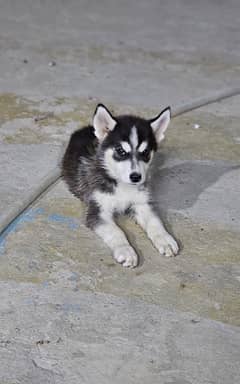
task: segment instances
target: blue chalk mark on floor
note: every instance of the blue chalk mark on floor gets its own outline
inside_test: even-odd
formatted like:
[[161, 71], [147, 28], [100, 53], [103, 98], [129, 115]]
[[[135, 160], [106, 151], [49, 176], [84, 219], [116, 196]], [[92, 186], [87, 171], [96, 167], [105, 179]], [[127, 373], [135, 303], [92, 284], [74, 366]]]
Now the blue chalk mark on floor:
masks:
[[61, 304], [57, 304], [57, 309], [60, 310], [64, 311], [65, 312], [77, 312], [81, 311], [81, 307], [80, 304], [72, 303], [63, 303]]
[[76, 219], [75, 221], [73, 218], [57, 214], [52, 214], [47, 217], [47, 220], [54, 222], [61, 223], [61, 224], [65, 224], [70, 228], [68, 229], [77, 230], [75, 229], [79, 228], [79, 224]]
[[45, 214], [45, 210], [43, 208], [39, 207], [40, 208], [30, 209], [28, 210], [19, 215], [15, 220], [13, 220], [11, 224], [4, 230], [0, 236], [0, 254], [3, 254], [5, 249], [6, 243], [6, 239], [9, 234], [12, 233], [16, 232], [23, 224], [33, 222], [36, 218], [36, 217], [40, 215], [44, 215], [48, 221], [62, 224], [67, 225], [69, 229], [74, 230], [78, 229], [80, 225], [80, 224], [76, 219], [58, 214], [53, 214], [47, 215]]
[[34, 209], [30, 209], [25, 212], [24, 212], [18, 216], [15, 220], [13, 220], [3, 232], [0, 236], [0, 253], [1, 255], [4, 251], [6, 243], [6, 237], [11, 233], [15, 232], [22, 224], [27, 223], [34, 221], [37, 215], [40, 215], [44, 213], [44, 209], [42, 208], [38, 208]]

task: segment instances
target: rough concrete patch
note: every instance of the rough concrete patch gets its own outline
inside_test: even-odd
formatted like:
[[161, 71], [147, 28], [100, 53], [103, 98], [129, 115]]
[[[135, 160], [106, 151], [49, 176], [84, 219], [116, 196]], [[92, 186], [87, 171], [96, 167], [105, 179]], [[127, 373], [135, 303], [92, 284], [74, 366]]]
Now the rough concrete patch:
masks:
[[[237, 35], [239, 4], [234, 0], [226, 5], [206, 1], [189, 5], [182, 0], [176, 8], [170, 3], [160, 3], [154, 0], [147, 6], [134, 0], [131, 4], [114, 4], [108, 0], [102, 8], [96, 0], [87, 7], [83, 7], [82, 2], [71, 0], [61, 5], [54, 2], [51, 6], [42, 4], [41, 10], [32, 1], [26, 2], [13, 1], [12, 9], [9, 5], [3, 5], [1, 11], [1, 87], [3, 91], [19, 91], [32, 97], [59, 96], [77, 96], [86, 98], [92, 96], [111, 101], [158, 107], [160, 103], [172, 103], [176, 105], [211, 93], [213, 89], [234, 87], [239, 77], [239, 56]], [[57, 65], [49, 68], [48, 63], [55, 61]]]
[[[8, 382], [40, 383], [44, 380], [51, 384], [75, 383], [80, 381], [85, 384], [106, 383], [122, 383], [127, 377], [130, 384], [134, 384], [140, 381], [152, 383], [203, 384], [207, 382], [224, 384], [230, 380], [238, 383], [240, 371], [238, 362], [239, 350], [239, 329], [200, 318], [195, 323], [193, 315], [167, 311], [157, 306], [147, 304], [139, 300], [119, 298], [111, 295], [95, 294], [80, 291], [76, 292], [47, 286], [43, 287], [31, 284], [1, 283], [2, 328], [1, 341], [8, 341], [0, 350], [2, 364], [0, 371], [1, 382]], [[215, 370], [211, 369], [213, 356]], [[40, 339], [48, 343], [39, 343]], [[13, 358], [17, 354], [19, 358]]]

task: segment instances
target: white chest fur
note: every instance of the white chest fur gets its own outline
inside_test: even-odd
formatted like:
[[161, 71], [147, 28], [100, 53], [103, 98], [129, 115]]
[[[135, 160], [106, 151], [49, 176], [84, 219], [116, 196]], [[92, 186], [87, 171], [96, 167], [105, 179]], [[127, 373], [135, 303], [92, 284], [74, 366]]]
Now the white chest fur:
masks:
[[137, 186], [129, 184], [121, 183], [117, 187], [113, 193], [106, 193], [99, 191], [95, 191], [93, 195], [94, 199], [99, 205], [101, 208], [102, 214], [108, 216], [112, 216], [113, 211], [116, 211], [120, 213], [125, 211], [130, 205], [141, 204], [146, 204], [148, 201], [148, 191], [144, 189], [140, 190]]

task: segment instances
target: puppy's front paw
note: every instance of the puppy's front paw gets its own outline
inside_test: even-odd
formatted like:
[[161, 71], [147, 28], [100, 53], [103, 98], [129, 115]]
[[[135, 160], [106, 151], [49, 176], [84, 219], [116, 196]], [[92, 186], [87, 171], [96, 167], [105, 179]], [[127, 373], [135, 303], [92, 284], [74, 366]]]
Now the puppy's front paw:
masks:
[[134, 250], [131, 246], [127, 245], [125, 245], [115, 249], [114, 254], [114, 258], [117, 262], [122, 264], [125, 267], [133, 268], [137, 266], [138, 262], [138, 257]]
[[160, 234], [157, 238], [156, 237], [153, 243], [158, 250], [160, 254], [165, 256], [168, 257], [175, 256], [177, 255], [179, 251], [179, 247], [176, 241], [175, 240], [169, 233], [165, 232], [164, 234]]

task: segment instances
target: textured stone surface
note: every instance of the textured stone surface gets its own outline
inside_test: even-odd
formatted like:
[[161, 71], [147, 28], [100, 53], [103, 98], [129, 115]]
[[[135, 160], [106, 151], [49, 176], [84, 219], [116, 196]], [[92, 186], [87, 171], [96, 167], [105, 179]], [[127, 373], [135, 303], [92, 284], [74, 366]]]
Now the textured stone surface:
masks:
[[[239, 197], [240, 173], [239, 169], [240, 149], [239, 110], [240, 96], [220, 102], [174, 118], [153, 167], [153, 199], [168, 228], [179, 239], [181, 250], [179, 257], [168, 259], [160, 256], [137, 225], [123, 218], [119, 222], [140, 255], [140, 266], [133, 270], [126, 270], [114, 262], [108, 249], [84, 224], [85, 207], [69, 194], [61, 181], [14, 222], [0, 238], [0, 384], [142, 383], [178, 384], [231, 384], [240, 382], [239, 354], [240, 294], [240, 212]], [[97, 101], [108, 102], [111, 109], [121, 113], [126, 111], [151, 117], [167, 104], [175, 106], [216, 93], [226, 88], [239, 86], [239, 1], [161, 1], [68, 1], [34, 2], [30, 0], [1, 1], [0, 24], [0, 161], [0, 219], [5, 218], [10, 209], [17, 206], [39, 182], [57, 163], [63, 144], [75, 128], [89, 122]]]
[[[169, 259], [159, 256], [137, 224], [121, 219], [120, 224], [126, 231], [130, 240], [140, 255], [140, 266], [134, 270], [126, 270], [113, 261], [109, 250], [95, 235], [84, 226], [84, 206], [69, 194], [62, 182], [53, 188], [26, 213], [18, 218], [0, 239], [1, 270], [0, 277], [2, 288], [1, 320], [3, 324], [1, 336], [1, 361], [0, 376], [3, 383], [39, 383], [43, 380], [50, 383], [96, 382], [122, 382], [123, 378], [129, 377], [129, 382], [136, 383], [141, 379], [152, 383], [230, 383], [239, 381], [239, 328], [232, 328], [231, 324], [239, 326], [240, 301], [239, 212], [238, 121], [238, 97], [221, 103], [217, 103], [174, 119], [166, 140], [153, 165], [153, 195], [156, 205], [172, 233], [180, 240], [182, 250], [178, 257]], [[21, 355], [18, 360], [12, 359], [15, 354]], [[211, 320], [217, 320], [223, 323], [215, 323]], [[196, 121], [200, 127], [194, 128]], [[209, 139], [213, 134], [216, 140]]]
[[[227, 3], [205, 0], [198, 3], [184, 0], [164, 1], [150, 0], [113, 2], [109, 0], [100, 2], [96, 0], [89, 2], [76, 0], [44, 2], [38, 3], [31, 0], [15, 0], [8, 2], [2, 0], [0, 20], [1, 46], [1, 66], [0, 85], [2, 92], [10, 92], [37, 97], [73, 96], [92, 97], [106, 101], [121, 102], [151, 107], [156, 107], [167, 104], [175, 105], [191, 101], [193, 98], [205, 96], [225, 88], [239, 86], [239, 39], [238, 34], [240, 5], [238, 0], [231, 0]], [[53, 61], [57, 62], [55, 66], [47, 65]]]
[[50, 285], [38, 286], [30, 284], [0, 283], [1, 312], [0, 353], [1, 366], [0, 371], [1, 383], [27, 383], [74, 384], [79, 381], [84, 384], [107, 383], [121, 383], [126, 380], [130, 383], [146, 382], [151, 383], [191, 384], [220, 383], [238, 383], [240, 378], [239, 361], [239, 352], [240, 334], [237, 328], [185, 314], [163, 310], [158, 306], [150, 305], [138, 300], [124, 299], [109, 295], [81, 292], [66, 291], [64, 287], [56, 288]]

